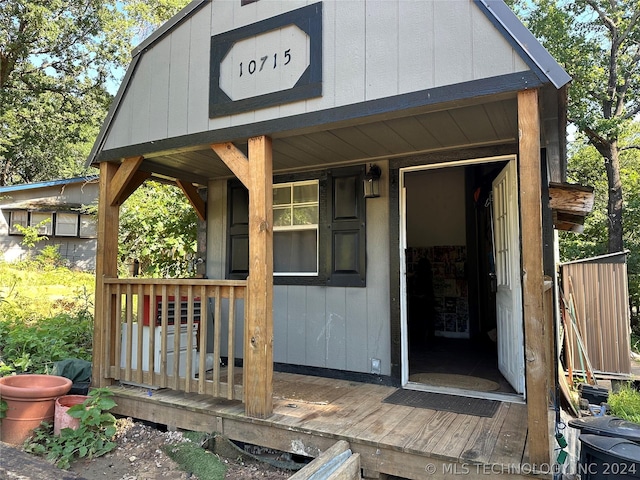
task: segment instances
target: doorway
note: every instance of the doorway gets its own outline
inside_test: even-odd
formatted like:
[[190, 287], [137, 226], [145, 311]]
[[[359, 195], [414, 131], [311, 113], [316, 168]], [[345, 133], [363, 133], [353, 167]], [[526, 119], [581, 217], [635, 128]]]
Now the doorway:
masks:
[[446, 392], [521, 402], [524, 394], [524, 357], [520, 275], [520, 260], [516, 164], [513, 156], [400, 169], [401, 322], [403, 349], [402, 382], [405, 387], [422, 390]]

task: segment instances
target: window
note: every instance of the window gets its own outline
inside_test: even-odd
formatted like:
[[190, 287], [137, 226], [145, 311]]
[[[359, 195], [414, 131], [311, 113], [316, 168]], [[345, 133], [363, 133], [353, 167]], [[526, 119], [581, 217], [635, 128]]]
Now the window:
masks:
[[95, 216], [84, 214], [80, 214], [80, 223], [79, 236], [82, 238], [97, 238], [97, 221]]
[[52, 217], [52, 213], [48, 212], [31, 212], [29, 225], [33, 227], [38, 226], [38, 234], [43, 235], [52, 235], [53, 231]]
[[21, 235], [23, 234], [16, 228], [16, 224], [26, 228], [28, 224], [28, 211], [10, 211], [10, 221], [9, 234], [14, 235]]
[[70, 213], [57, 213], [56, 215], [55, 236], [77, 236], [78, 230], [78, 214]]
[[[345, 286], [366, 286], [365, 263], [365, 205], [362, 188], [364, 173], [364, 166], [336, 169], [332, 171], [282, 176], [274, 178], [273, 195], [274, 238], [274, 283]], [[228, 240], [228, 278], [243, 279], [247, 277], [249, 265], [248, 255], [249, 249], [248, 227], [249, 209], [248, 192], [240, 182], [234, 181], [229, 183]]]
[[295, 182], [273, 185], [274, 247], [274, 275], [290, 274], [303, 275], [318, 275], [318, 180], [300, 182]]

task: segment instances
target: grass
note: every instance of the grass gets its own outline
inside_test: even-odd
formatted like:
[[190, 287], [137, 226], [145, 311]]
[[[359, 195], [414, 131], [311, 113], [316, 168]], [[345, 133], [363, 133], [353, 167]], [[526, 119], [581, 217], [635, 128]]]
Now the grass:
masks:
[[222, 480], [225, 478], [226, 468], [216, 455], [205, 449], [201, 446], [207, 435], [196, 432], [184, 432], [183, 436], [189, 440], [178, 444], [167, 445], [163, 448], [168, 456], [177, 463], [182, 470], [186, 472], [194, 475], [200, 480]]
[[612, 414], [626, 420], [640, 424], [640, 393], [631, 386], [632, 385], [622, 386], [618, 392], [614, 392], [609, 395], [608, 402]]

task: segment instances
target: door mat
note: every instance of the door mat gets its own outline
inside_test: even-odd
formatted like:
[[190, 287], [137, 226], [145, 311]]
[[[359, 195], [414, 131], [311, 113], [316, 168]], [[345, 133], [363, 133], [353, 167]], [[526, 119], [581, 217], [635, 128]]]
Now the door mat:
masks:
[[443, 387], [460, 388], [469, 390], [482, 391], [486, 392], [499, 390], [500, 386], [497, 382], [483, 378], [473, 376], [444, 373], [428, 373], [417, 373], [410, 376], [409, 381]]
[[493, 417], [501, 403], [495, 400], [481, 399], [444, 394], [403, 389], [398, 389], [382, 401], [384, 403], [436, 410], [483, 417]]

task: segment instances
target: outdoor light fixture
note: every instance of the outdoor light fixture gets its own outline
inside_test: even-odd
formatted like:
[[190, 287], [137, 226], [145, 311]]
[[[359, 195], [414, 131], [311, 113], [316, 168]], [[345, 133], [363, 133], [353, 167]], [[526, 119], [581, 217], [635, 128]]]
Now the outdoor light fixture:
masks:
[[374, 164], [370, 164], [369, 169], [364, 178], [364, 198], [374, 198], [380, 196], [380, 184], [381, 170], [378, 166]]

